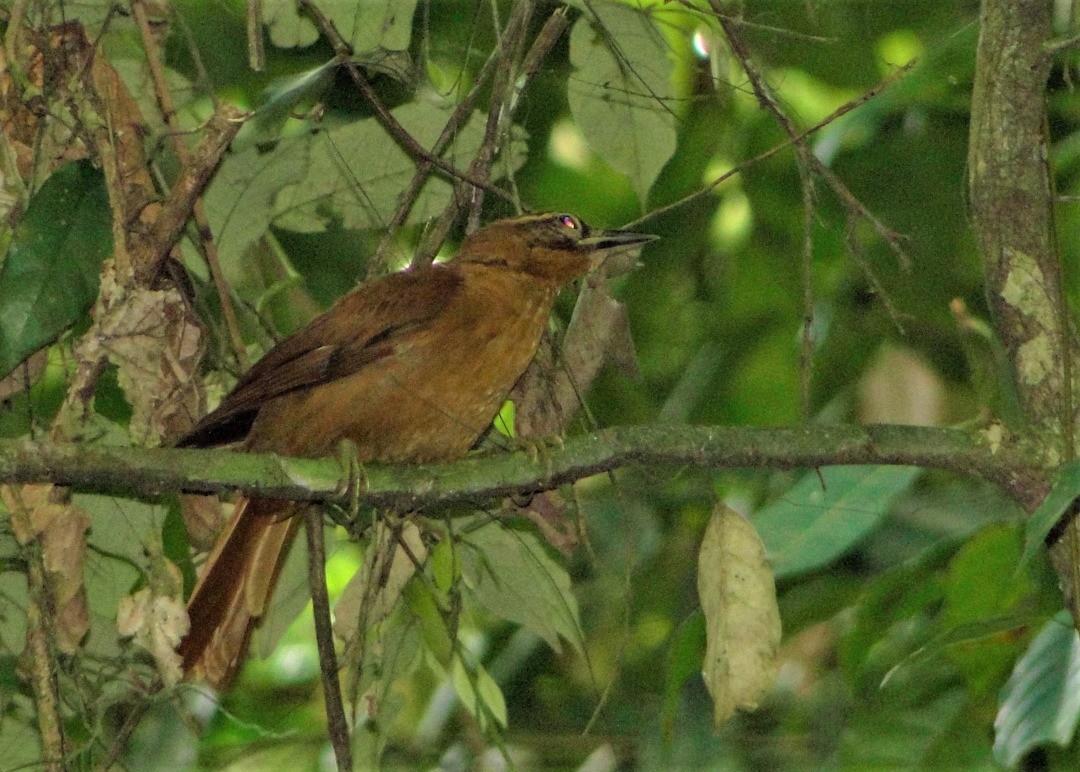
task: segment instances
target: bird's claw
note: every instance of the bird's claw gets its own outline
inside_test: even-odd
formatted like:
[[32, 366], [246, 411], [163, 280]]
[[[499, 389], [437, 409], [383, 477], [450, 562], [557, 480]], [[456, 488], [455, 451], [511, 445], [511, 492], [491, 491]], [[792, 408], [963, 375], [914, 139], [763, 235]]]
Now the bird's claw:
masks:
[[366, 477], [363, 466], [359, 457], [359, 449], [355, 443], [347, 439], [343, 439], [338, 442], [337, 449], [337, 459], [342, 468], [343, 476], [337, 487], [336, 493], [339, 501], [344, 499], [347, 503], [345, 510], [349, 522], [354, 522], [359, 513], [361, 499], [367, 487]]
[[563, 438], [557, 434], [543, 437], [516, 437], [511, 440], [514, 450], [526, 452], [533, 464], [542, 463], [546, 471], [549, 475], [552, 469], [551, 451], [562, 451], [565, 446]]

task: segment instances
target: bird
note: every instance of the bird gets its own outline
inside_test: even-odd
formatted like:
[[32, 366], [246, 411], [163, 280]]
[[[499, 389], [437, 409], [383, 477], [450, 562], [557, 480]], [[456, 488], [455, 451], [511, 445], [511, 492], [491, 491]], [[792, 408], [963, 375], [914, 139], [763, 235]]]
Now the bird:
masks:
[[[177, 445], [194, 449], [237, 444], [246, 452], [305, 457], [329, 456], [346, 441], [359, 462], [414, 463], [453, 460], [464, 456], [483, 436], [535, 355], [560, 288], [584, 275], [611, 250], [645, 244], [656, 236], [625, 230], [596, 230], [571, 213], [541, 213], [496, 220], [468, 235], [450, 261], [409, 268], [359, 285], [320, 316], [270, 349]], [[278, 573], [296, 532], [298, 504], [268, 498], [239, 496], [229, 519], [206, 561], [187, 604], [190, 627], [178, 646], [184, 676], [222, 690], [232, 681], [244, 659], [251, 635], [268, 607]]]

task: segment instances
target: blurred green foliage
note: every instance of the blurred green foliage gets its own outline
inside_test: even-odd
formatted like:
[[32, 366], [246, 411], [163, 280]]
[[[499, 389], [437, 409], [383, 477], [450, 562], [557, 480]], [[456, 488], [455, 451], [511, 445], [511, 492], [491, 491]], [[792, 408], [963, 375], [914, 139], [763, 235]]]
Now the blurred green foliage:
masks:
[[[937, 473], [891, 475], [889, 488], [826, 504], [813, 500], [816, 472], [730, 471], [631, 468], [567, 491], [588, 534], [588, 547], [563, 560], [530, 529], [485, 539], [500, 558], [441, 555], [426, 583], [416, 580], [379, 632], [384, 663], [354, 740], [359, 763], [467, 768], [504, 755], [522, 768], [570, 768], [611, 755], [622, 768], [992, 768], [998, 699], [1014, 665], [1063, 603], [1044, 553], [1021, 566], [1021, 512], [1006, 496], [984, 484]], [[651, 421], [782, 426], [804, 421], [963, 422], [994, 416], [1001, 374], [987, 345], [972, 347], [950, 304], [960, 298], [975, 321], [988, 317], [964, 202], [968, 112], [978, 27], [978, 3], [856, 0], [746, 0], [738, 10], [744, 42], [799, 130], [814, 124], [915, 57], [915, 66], [899, 82], [809, 137], [812, 150], [877, 218], [899, 233], [912, 270], [818, 178], [808, 230], [796, 154], [785, 149], [702, 194], [719, 175], [787, 140], [774, 116], [761, 107], [703, 3], [641, 3], [571, 2], [571, 26], [518, 96], [498, 173], [511, 176], [522, 203], [531, 210], [566, 209], [601, 227], [644, 218], [643, 228], [662, 236], [620, 286], [640, 360], [640, 378], [606, 369], [585, 398], [590, 415], [572, 430]], [[324, 41], [300, 35], [304, 48], [269, 48], [262, 74], [247, 68], [243, 2], [177, 0], [166, 43], [169, 68], [188, 85], [181, 118], [194, 128], [214, 97], [235, 100], [256, 111], [206, 196], [225, 271], [242, 304], [245, 333], [257, 350], [304, 322], [361, 279], [410, 170], [383, 168], [398, 151], [344, 75], [325, 66], [333, 53]], [[156, 702], [135, 734], [123, 762], [131, 769], [238, 763], [254, 768], [315, 767], [328, 758], [310, 620], [306, 614], [291, 625], [269, 660], [251, 663], [218, 708], [190, 693], [184, 706], [206, 722], [198, 742], [167, 702]], [[742, 512], [764, 512], [788, 566], [778, 586], [785, 627], [779, 679], [762, 708], [713, 731], [711, 706], [698, 674], [704, 639], [695, 581], [697, 547], [713, 503], [720, 498]], [[421, 0], [412, 12], [411, 35], [389, 26], [412, 60], [410, 75], [369, 68], [377, 92], [428, 145], [479, 74], [512, 7], [508, 1]], [[1060, 193], [1077, 196], [1080, 116], [1072, 90], [1076, 58], [1070, 53], [1055, 70], [1049, 109]], [[526, 609], [501, 608], [489, 579], [530, 555], [530, 567], [557, 588]], [[1005, 760], [1074, 769], [1080, 759], [1069, 731], [1009, 739]], [[55, 411], [64, 381], [52, 375], [6, 406], [0, 430], [14, 437]], [[628, 127], [626, 115], [597, 100], [618, 98], [620, 69], [645, 68], [658, 93], [634, 94], [649, 119]], [[394, 265], [406, 263], [425, 223], [447, 200], [438, 180], [392, 247]], [[848, 527], [836, 549], [782, 527], [784, 507]], [[1075, 205], [1061, 209], [1061, 238], [1072, 294], [1077, 287]], [[1043, 634], [1028, 671], [1058, 662], [1073, 638]], [[126, 415], [114, 378], [100, 389], [100, 413], [117, 422]], [[491, 678], [506, 701], [508, 729], [481, 708]], [[332, 564], [347, 578], [362, 562], [362, 549], [342, 542]], [[212, 329], [219, 315], [197, 260], [188, 260]], [[119, 25], [104, 39], [104, 50], [131, 54], [131, 33]], [[392, 5], [371, 0], [355, 4], [358, 27]], [[455, 695], [454, 678], [480, 694], [470, 713]], [[579, 609], [553, 609], [571, 578]], [[556, 6], [541, 1], [530, 24], [534, 34]], [[485, 218], [509, 214], [511, 207], [488, 196]], [[437, 609], [459, 602], [452, 628]], [[502, 602], [524, 604], [520, 582]], [[448, 629], [460, 643], [450, 667]], [[497, 544], [510, 537], [526, 557]], [[539, 612], [545, 622], [513, 626]], [[457, 147], [462, 168], [473, 150]], [[604, 62], [587, 64], [594, 47]]]

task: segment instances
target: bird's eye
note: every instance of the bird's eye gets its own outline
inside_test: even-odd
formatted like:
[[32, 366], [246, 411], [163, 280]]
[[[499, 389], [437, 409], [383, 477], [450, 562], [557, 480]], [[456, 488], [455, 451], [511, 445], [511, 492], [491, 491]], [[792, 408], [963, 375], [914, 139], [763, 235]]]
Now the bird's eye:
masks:
[[559, 216], [558, 220], [560, 224], [572, 230], [579, 230], [580, 226], [577, 220], [572, 215], [564, 214]]

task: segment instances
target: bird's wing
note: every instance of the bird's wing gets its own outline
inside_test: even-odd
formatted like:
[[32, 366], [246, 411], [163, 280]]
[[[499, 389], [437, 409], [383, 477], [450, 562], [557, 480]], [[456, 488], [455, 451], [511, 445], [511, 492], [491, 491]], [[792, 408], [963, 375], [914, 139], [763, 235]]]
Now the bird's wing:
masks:
[[309, 388], [345, 377], [388, 355], [411, 335], [440, 313], [461, 289], [461, 278], [457, 271], [445, 266], [432, 266], [389, 275], [364, 285], [342, 298], [337, 305], [271, 349], [241, 379], [215, 410], [203, 418], [193, 430], [176, 444], [181, 447], [206, 447], [239, 441], [246, 436], [260, 408], [270, 400], [300, 389]]

